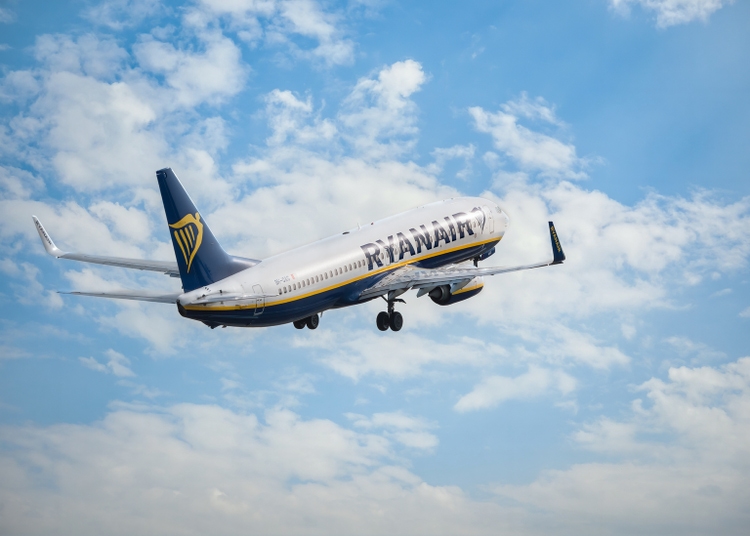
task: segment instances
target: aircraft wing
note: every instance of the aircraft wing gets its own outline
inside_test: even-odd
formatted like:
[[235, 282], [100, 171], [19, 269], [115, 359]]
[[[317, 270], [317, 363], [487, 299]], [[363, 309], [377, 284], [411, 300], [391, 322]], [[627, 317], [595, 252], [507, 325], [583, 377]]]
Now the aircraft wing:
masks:
[[47, 253], [57, 258], [72, 260], [97, 264], [113, 266], [134, 269], [160, 272], [173, 277], [180, 277], [178, 266], [176, 262], [170, 261], [159, 261], [101, 256], [77, 253], [66, 253], [57, 248], [50, 236], [36, 216], [32, 216], [34, 222], [43, 244]]
[[396, 270], [360, 293], [360, 299], [364, 300], [394, 292], [396, 296], [412, 288], [419, 289], [417, 297], [424, 295], [434, 288], [443, 285], [451, 285], [451, 292], [464, 288], [474, 277], [488, 276], [543, 267], [560, 264], [566, 259], [552, 222], [549, 222], [550, 238], [552, 246], [553, 259], [537, 263], [510, 267], [489, 267], [481, 268], [469, 266], [450, 266], [434, 269], [429, 269], [407, 266]]
[[120, 299], [175, 304], [181, 293], [176, 293], [166, 294], [157, 291], [135, 290], [122, 290], [118, 291], [86, 292], [77, 291], [69, 292], [59, 292], [62, 294], [85, 296], [100, 297], [115, 299]]

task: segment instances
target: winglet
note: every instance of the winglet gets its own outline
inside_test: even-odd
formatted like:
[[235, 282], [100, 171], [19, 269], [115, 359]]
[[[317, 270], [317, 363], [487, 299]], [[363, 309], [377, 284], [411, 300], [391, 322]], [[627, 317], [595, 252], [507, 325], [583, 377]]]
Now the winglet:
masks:
[[47, 232], [37, 217], [32, 215], [32, 218], [36, 226], [39, 235], [41, 239], [45, 249], [47, 253], [57, 258], [58, 258], [66, 254], [58, 248], [56, 246]]
[[561, 264], [566, 258], [555, 230], [554, 225], [552, 221], [550, 221], [549, 224], [550, 235], [554, 261], [550, 264]]

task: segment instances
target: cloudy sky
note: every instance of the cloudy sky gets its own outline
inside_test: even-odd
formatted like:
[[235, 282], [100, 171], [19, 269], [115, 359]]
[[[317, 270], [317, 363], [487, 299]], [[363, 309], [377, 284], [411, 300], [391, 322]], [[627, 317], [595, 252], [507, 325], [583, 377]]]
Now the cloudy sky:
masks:
[[[621, 0], [440, 2], [275, 0], [131, 0], [1, 1], [0, 16], [0, 531], [4, 534], [744, 534], [750, 522], [750, 275], [750, 3], [730, 0]], [[256, 259], [428, 202], [458, 195], [480, 195], [499, 203], [511, 218], [510, 230], [487, 266], [534, 262], [550, 255], [546, 221], [553, 219], [568, 257], [564, 266], [491, 278], [477, 298], [445, 308], [407, 293], [404, 331], [379, 333], [374, 324], [380, 303], [324, 313], [319, 330], [207, 328], [164, 304], [123, 303], [61, 295], [56, 291], [125, 288], [180, 289], [172, 278], [56, 261], [45, 254], [30, 218], [35, 213], [64, 250], [158, 259], [173, 256], [153, 171], [168, 166], [175, 169], [227, 251]]]

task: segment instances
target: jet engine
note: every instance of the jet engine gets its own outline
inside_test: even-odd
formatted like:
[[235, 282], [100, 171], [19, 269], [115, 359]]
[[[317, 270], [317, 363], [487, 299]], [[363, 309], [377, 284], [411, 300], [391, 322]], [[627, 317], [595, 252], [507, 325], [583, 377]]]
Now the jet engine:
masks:
[[433, 302], [442, 306], [450, 305], [467, 299], [477, 295], [483, 288], [483, 282], [481, 277], [476, 277], [467, 284], [452, 291], [451, 290], [451, 285], [441, 285], [432, 289], [429, 293], [429, 295]]

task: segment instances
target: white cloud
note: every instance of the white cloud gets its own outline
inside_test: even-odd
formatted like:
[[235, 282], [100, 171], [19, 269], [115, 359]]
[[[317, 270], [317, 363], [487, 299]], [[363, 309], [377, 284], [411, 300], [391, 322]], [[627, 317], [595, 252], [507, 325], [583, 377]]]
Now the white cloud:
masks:
[[750, 307], [747, 307], [739, 313], [739, 316], [745, 318], [750, 318]]
[[380, 333], [372, 330], [353, 331], [349, 329], [345, 336], [340, 332], [324, 330], [313, 339], [297, 337], [293, 340], [294, 346], [311, 349], [321, 362], [340, 374], [356, 381], [366, 375], [377, 375], [400, 379], [411, 377], [421, 374], [427, 366], [448, 365], [479, 366], [488, 364], [493, 357], [505, 355], [505, 350], [497, 345], [466, 337], [462, 337], [450, 342], [439, 342], [423, 337], [416, 333], [402, 332], [398, 338], [383, 338]]
[[438, 174], [442, 171], [447, 161], [455, 159], [464, 159], [464, 167], [455, 176], [460, 179], [465, 179], [469, 177], [472, 171], [471, 163], [474, 158], [476, 147], [472, 144], [468, 145], [457, 145], [447, 148], [436, 148], [431, 153], [434, 158], [434, 163], [427, 168], [432, 172]]
[[48, 309], [57, 310], [61, 309], [63, 303], [59, 294], [53, 291], [47, 290], [39, 280], [40, 269], [37, 267], [27, 262], [15, 263], [9, 259], [4, 259], [0, 266], [0, 270], [13, 278], [8, 284], [9, 288], [13, 290], [16, 300], [20, 303], [29, 306], [37, 306], [41, 305]]
[[35, 58], [51, 72], [66, 72], [98, 79], [111, 80], [122, 67], [128, 56], [127, 51], [118, 45], [114, 39], [108, 38], [101, 38], [91, 34], [85, 34], [75, 39], [65, 35], [50, 35], [46, 34], [38, 37], [34, 47]]
[[[225, 20], [230, 29], [236, 31], [239, 38], [254, 47], [259, 41], [268, 46], [282, 46], [288, 49], [293, 57], [309, 60], [328, 66], [350, 64], [354, 59], [355, 43], [347, 37], [342, 17], [334, 12], [326, 11], [319, 2], [311, 0], [200, 0], [198, 8], [189, 11], [185, 18], [187, 23], [200, 27], [208, 27], [214, 18]], [[312, 40], [317, 44], [311, 47], [304, 41]]]
[[[485, 290], [475, 303], [484, 302], [484, 307], [476, 312], [478, 320], [511, 326], [532, 319], [539, 320], [563, 317], [589, 318], [596, 312], [610, 311], [620, 314], [638, 314], [646, 309], [675, 307], [675, 288], [698, 282], [719, 270], [723, 273], [735, 273], [747, 266], [750, 250], [747, 228], [750, 223], [750, 198], [728, 203], [716, 200], [705, 192], [696, 192], [690, 198], [670, 197], [651, 194], [634, 206], [623, 205], [600, 192], [587, 190], [568, 182], [541, 185], [520, 181], [506, 188], [501, 197], [488, 193], [511, 216], [510, 228], [488, 264], [507, 265], [544, 260], [550, 256], [549, 234], [544, 222], [553, 220], [568, 258], [562, 266], [538, 271], [505, 275], [487, 280]], [[695, 228], [694, 221], [706, 222], [701, 230]]]
[[115, 330], [125, 335], [146, 340], [158, 354], [174, 355], [179, 353], [192, 339], [200, 325], [177, 316], [175, 308], [165, 304], [152, 304], [128, 302], [118, 303], [120, 310], [113, 316], [101, 316], [98, 320], [103, 327]]
[[684, 357], [691, 356], [695, 360], [703, 361], [708, 360], [717, 360], [722, 358], [726, 358], [726, 354], [712, 348], [704, 343], [698, 342], [686, 337], [672, 336], [664, 340], [679, 353], [678, 354]]
[[[471, 501], [457, 487], [429, 485], [395, 462], [390, 440], [378, 435], [351, 431], [326, 420], [304, 420], [290, 411], [268, 411], [262, 420], [252, 414], [241, 414], [217, 407], [185, 404], [162, 410], [141, 413], [125, 409], [113, 411], [102, 422], [91, 425], [70, 425], [2, 427], [0, 433], [4, 444], [16, 447], [0, 451], [4, 478], [0, 482], [0, 498], [7, 507], [0, 523], [5, 532], [48, 533], [54, 527], [63, 527], [78, 534], [124, 534], [138, 532], [201, 534], [209, 529], [224, 534], [270, 533], [333, 534], [406, 532], [416, 534], [472, 532], [507, 526], [502, 515], [488, 505]], [[116, 498], [108, 490], [116, 490]]]
[[101, 363], [92, 357], [79, 357], [79, 361], [86, 367], [99, 372], [110, 373], [118, 377], [132, 377], [136, 374], [129, 368], [130, 362], [124, 355], [112, 349], [108, 349], [105, 353], [107, 360], [106, 364]]
[[[24, 103], [35, 96], [39, 90], [39, 84], [32, 71], [20, 70], [9, 72], [2, 80], [0, 87], [0, 101]], [[3, 49], [0, 44], [0, 51]]]
[[576, 389], [576, 380], [569, 375], [559, 370], [555, 371], [533, 366], [527, 372], [516, 377], [508, 377], [495, 375], [484, 378], [471, 392], [461, 397], [453, 408], [460, 412], [464, 412], [495, 407], [508, 400], [517, 399], [527, 399], [542, 396], [552, 390], [558, 391], [562, 395], [568, 395]]
[[165, 140], [151, 128], [158, 112], [151, 104], [138, 96], [130, 85], [120, 82], [110, 84], [68, 72], [51, 73], [45, 84], [45, 91], [31, 108], [40, 121], [24, 134], [22, 139], [42, 138], [45, 149], [51, 153], [51, 163], [63, 183], [79, 190], [103, 190], [119, 184], [146, 185], [152, 183], [154, 170], [161, 166], [161, 154], [168, 152]]
[[297, 54], [303, 57], [311, 57], [322, 60], [329, 65], [338, 65], [351, 63], [354, 55], [354, 43], [350, 40], [343, 37], [338, 17], [321, 9], [318, 3], [312, 0], [282, 0], [279, 4], [280, 12], [290, 33], [298, 34], [318, 41], [318, 46], [308, 51], [297, 49]]
[[699, 20], [706, 22], [711, 14], [726, 5], [732, 4], [735, 0], [609, 0], [611, 6], [615, 11], [627, 15], [631, 5], [636, 4], [647, 10], [656, 13], [657, 26], [662, 28]]
[[[419, 450], [429, 449], [431, 424], [400, 411], [348, 416], [355, 431], [321, 419], [304, 420], [289, 410], [268, 410], [262, 418], [213, 406], [183, 404], [167, 408], [116, 407], [103, 421], [89, 425], [0, 426], [0, 439], [11, 448], [0, 450], [0, 498], [7, 507], [1, 522], [5, 532], [48, 533], [53, 525], [81, 534], [179, 531], [186, 534], [204, 533], [207, 527], [222, 534], [271, 533], [391, 533], [398, 530], [416, 534], [455, 533], [600, 533], [603, 526], [613, 534], [643, 533], [656, 526], [668, 528], [663, 532], [741, 534], [747, 522], [750, 439], [750, 357], [718, 367], [671, 368], [667, 380], [651, 379], [638, 388], [650, 402], [634, 401], [632, 414], [621, 421], [603, 418], [584, 426], [572, 437], [579, 446], [617, 460], [604, 463], [580, 463], [564, 469], [546, 471], [530, 484], [494, 484], [488, 487], [500, 500], [472, 500], [459, 487], [430, 485], [405, 468], [394, 451], [395, 442]], [[532, 397], [539, 391], [532, 380]]]
[[267, 141], [269, 145], [279, 145], [289, 142], [304, 144], [316, 143], [321, 144], [329, 144], [337, 133], [336, 127], [331, 121], [326, 119], [314, 118], [310, 125], [310, 121], [313, 111], [312, 101], [309, 97], [304, 101], [299, 100], [292, 92], [275, 89], [265, 97], [269, 126], [273, 132]]
[[426, 431], [437, 426], [417, 417], [413, 417], [399, 411], [397, 412], [375, 413], [369, 418], [363, 415], [351, 413], [347, 413], [346, 417], [351, 421], [355, 427], [367, 430], [384, 430], [385, 436], [413, 449], [430, 450], [436, 448], [439, 442], [438, 437]]
[[218, 179], [212, 156], [226, 146], [222, 119], [215, 117], [197, 120], [193, 108], [203, 103], [218, 105], [242, 89], [248, 69], [233, 42], [215, 31], [200, 30], [197, 36], [185, 30], [193, 40], [193, 47], [180, 48], [144, 35], [133, 47], [134, 57], [113, 40], [88, 34], [75, 38], [63, 35], [38, 37], [34, 50], [39, 67], [28, 71], [10, 71], [0, 86], [0, 98], [14, 99], [26, 108], [0, 129], [3, 149], [27, 161], [40, 172], [48, 174], [51, 167], [61, 181], [82, 193], [126, 186], [131, 189], [135, 186], [154, 189], [153, 172], [168, 163], [178, 169], [190, 169], [201, 175], [202, 190], [219, 196], [226, 193], [227, 185]]
[[234, 42], [218, 32], [204, 31], [199, 34], [201, 42], [205, 49], [197, 53], [188, 49], [179, 49], [170, 43], [145, 36], [133, 47], [134, 55], [144, 70], [164, 77], [165, 84], [174, 90], [169, 97], [174, 106], [183, 107], [192, 107], [202, 102], [216, 104], [238, 93], [243, 86], [249, 69], [242, 61], [240, 50]]
[[0, 23], [9, 23], [14, 22], [16, 17], [14, 12], [9, 9], [4, 7], [0, 7]]
[[586, 176], [581, 169], [588, 163], [577, 156], [575, 146], [569, 143], [565, 143], [549, 135], [537, 132], [519, 123], [519, 119], [524, 118], [556, 126], [562, 126], [553, 109], [541, 97], [531, 101], [524, 92], [518, 100], [505, 102], [496, 113], [488, 112], [480, 107], [472, 107], [468, 110], [474, 121], [476, 130], [491, 135], [495, 147], [513, 160], [520, 169], [529, 172], [537, 172], [544, 176], [579, 178]]
[[599, 532], [604, 525], [613, 533], [641, 533], [659, 525], [670, 533], [711, 533], [740, 534], [747, 528], [748, 516], [745, 506], [750, 499], [746, 484], [750, 471], [746, 461], [750, 452], [750, 358], [743, 358], [719, 367], [669, 368], [668, 380], [653, 378], [640, 386], [638, 391], [645, 392], [649, 403], [635, 399], [631, 418], [620, 421], [604, 418], [583, 427], [573, 438], [585, 449], [622, 459], [618, 462], [577, 464], [568, 469], [547, 472], [528, 485], [498, 485], [493, 489], [497, 494], [534, 513], [542, 520], [554, 520], [558, 529], [563, 528], [569, 533]]
[[395, 63], [382, 69], [375, 78], [364, 77], [360, 79], [344, 103], [344, 108], [338, 119], [347, 130], [346, 136], [360, 155], [371, 158], [396, 157], [411, 149], [414, 143], [413, 138], [418, 132], [416, 124], [416, 105], [409, 97], [420, 89], [427, 79], [420, 63], [413, 60], [408, 60]]
[[114, 30], [120, 30], [134, 26], [138, 24], [146, 18], [156, 14], [164, 8], [159, 0], [110, 0], [91, 6], [83, 12], [83, 16], [96, 24], [108, 27]]
[[44, 185], [42, 181], [33, 174], [27, 171], [13, 167], [0, 166], [0, 191], [2, 191], [4, 199], [28, 199], [35, 192], [43, 190]]

